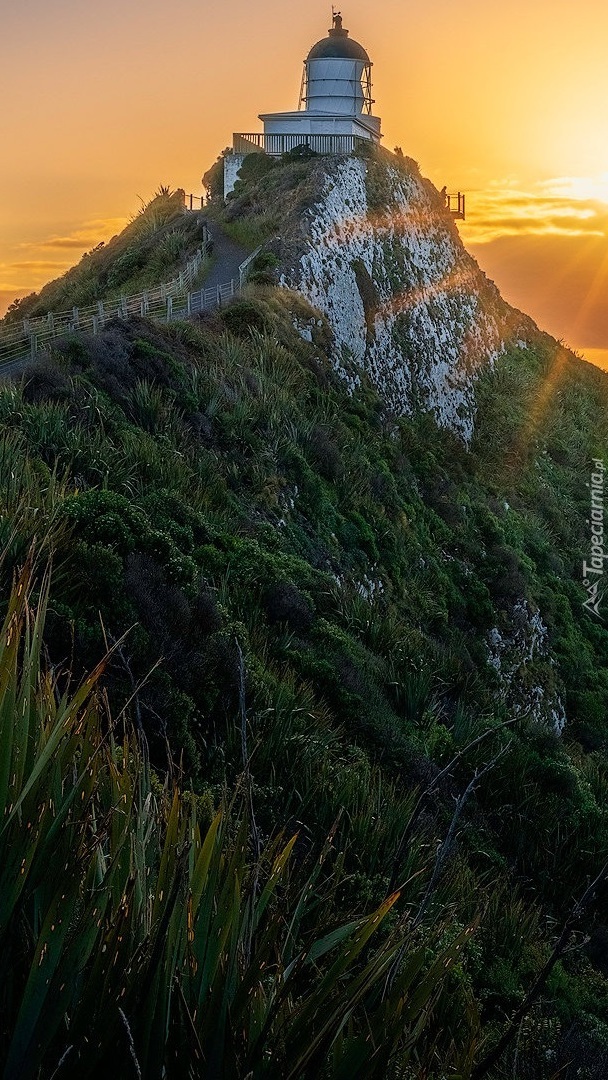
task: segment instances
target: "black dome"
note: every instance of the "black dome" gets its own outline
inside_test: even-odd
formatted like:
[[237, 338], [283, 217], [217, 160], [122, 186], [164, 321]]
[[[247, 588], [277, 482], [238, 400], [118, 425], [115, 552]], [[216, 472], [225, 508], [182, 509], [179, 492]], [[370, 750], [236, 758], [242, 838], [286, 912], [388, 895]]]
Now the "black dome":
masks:
[[334, 58], [359, 60], [365, 63], [370, 63], [369, 57], [365, 49], [358, 42], [348, 37], [348, 30], [339, 27], [330, 30], [327, 38], [323, 39], [313, 46], [308, 55], [307, 60]]

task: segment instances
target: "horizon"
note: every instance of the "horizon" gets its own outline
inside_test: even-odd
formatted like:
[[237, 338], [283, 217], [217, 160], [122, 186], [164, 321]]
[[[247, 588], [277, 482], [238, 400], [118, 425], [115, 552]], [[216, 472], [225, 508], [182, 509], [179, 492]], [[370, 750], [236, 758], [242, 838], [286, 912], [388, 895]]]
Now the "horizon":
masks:
[[[17, 297], [35, 291], [76, 263], [84, 252], [118, 232], [160, 183], [200, 193], [200, 178], [237, 131], [262, 130], [257, 113], [296, 107], [303, 59], [311, 45], [325, 35], [331, 22], [330, 5], [318, 4], [286, 22], [282, 5], [268, 0], [254, 10], [238, 0], [226, 11], [204, 10], [191, 0], [178, 0], [169, 19], [161, 1], [109, 0], [102, 11], [84, 11], [70, 0], [51, 13], [39, 0], [26, 0], [20, 11], [6, 11], [2, 47], [6, 108], [3, 120], [5, 144], [14, 148], [0, 181], [0, 314]], [[478, 0], [464, 0], [456, 20], [446, 0], [437, 0], [423, 11], [406, 12], [393, 0], [384, 0], [374, 15], [358, 0], [341, 9], [351, 36], [363, 44], [373, 60], [375, 112], [382, 117], [385, 147], [401, 146], [436, 186], [467, 192], [467, 221], [458, 225], [463, 242], [508, 301], [531, 316], [541, 327], [598, 365], [608, 369], [608, 316], [603, 299], [608, 277], [608, 153], [602, 107], [608, 80], [601, 43], [608, 28], [608, 13], [594, 0], [581, 15], [567, 3], [538, 0], [532, 7], [516, 0], [507, 19], [499, 8], [489, 10]]]

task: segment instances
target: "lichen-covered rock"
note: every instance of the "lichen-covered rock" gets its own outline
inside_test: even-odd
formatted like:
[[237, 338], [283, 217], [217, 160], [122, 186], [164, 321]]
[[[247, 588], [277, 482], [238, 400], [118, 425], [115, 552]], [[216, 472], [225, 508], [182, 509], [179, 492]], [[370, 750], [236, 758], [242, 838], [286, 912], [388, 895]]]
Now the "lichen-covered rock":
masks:
[[520, 600], [513, 607], [503, 628], [494, 627], [487, 636], [486, 643], [488, 662], [494, 669], [498, 677], [501, 702], [506, 705], [511, 715], [521, 717], [525, 716], [539, 723], [545, 723], [552, 727], [557, 734], [561, 735], [566, 723], [566, 715], [549, 646], [548, 632], [539, 611], [533, 609], [527, 601]]
[[409, 414], [416, 406], [432, 410], [439, 424], [450, 428], [468, 442], [472, 436], [475, 410], [474, 387], [476, 371], [495, 360], [510, 339], [523, 341], [537, 330], [531, 320], [510, 308], [462, 245], [457, 229], [438, 192], [408, 159], [372, 161], [352, 158], [324, 162], [320, 198], [305, 210], [297, 249], [284, 245], [282, 284], [297, 290], [327, 317], [335, 338], [334, 362], [338, 371], [356, 388], [359, 368], [366, 370], [389, 407], [398, 414]]

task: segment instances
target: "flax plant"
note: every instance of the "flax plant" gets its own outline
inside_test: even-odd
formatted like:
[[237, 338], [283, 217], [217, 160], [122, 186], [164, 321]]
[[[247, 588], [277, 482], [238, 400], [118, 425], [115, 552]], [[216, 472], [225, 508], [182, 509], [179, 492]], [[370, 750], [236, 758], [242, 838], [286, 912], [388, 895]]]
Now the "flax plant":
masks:
[[334, 832], [305, 872], [295, 857], [297, 838], [278, 835], [263, 843], [238, 794], [218, 811], [207, 829], [197, 821], [196, 800], [152, 781], [150, 767], [127, 723], [112, 723], [100, 685], [107, 658], [73, 691], [44, 662], [43, 634], [50, 573], [42, 575], [36, 610], [31, 606], [36, 574], [30, 557], [14, 585], [0, 639], [0, 1062], [3, 1080], [100, 1077], [138, 1075], [146, 1078], [331, 1077], [384, 1077], [394, 1062], [420, 1061], [416, 1075], [425, 1076], [435, 1053], [423, 1036], [448, 975], [470, 930], [442, 945], [442, 927], [421, 934], [398, 909], [399, 889], [369, 914], [336, 926], [327, 921], [331, 895], [341, 884], [343, 858], [334, 851]]

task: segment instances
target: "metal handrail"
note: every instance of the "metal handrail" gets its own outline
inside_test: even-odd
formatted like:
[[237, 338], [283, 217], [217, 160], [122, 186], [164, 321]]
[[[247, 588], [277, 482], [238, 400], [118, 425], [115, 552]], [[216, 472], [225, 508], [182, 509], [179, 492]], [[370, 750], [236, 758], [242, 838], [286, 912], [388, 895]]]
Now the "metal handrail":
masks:
[[448, 193], [447, 190], [444, 194], [446, 206], [447, 210], [451, 213], [453, 217], [465, 220], [465, 194], [459, 191], [455, 193]]
[[0, 347], [15, 340], [22, 340], [24, 336], [28, 337], [33, 333], [44, 333], [49, 330], [78, 327], [82, 321], [86, 322], [98, 315], [103, 317], [109, 313], [117, 314], [140, 311], [159, 300], [163, 301], [170, 295], [179, 295], [191, 284], [200, 270], [200, 266], [205, 256], [210, 253], [212, 242], [205, 227], [205, 240], [177, 277], [166, 283], [162, 283], [140, 293], [123, 296], [113, 300], [99, 301], [85, 309], [76, 307], [58, 312], [51, 312], [44, 316], [22, 320], [21, 327], [13, 329], [9, 324], [0, 327]]
[[271, 156], [279, 156], [294, 149], [304, 146], [317, 153], [324, 155], [341, 155], [353, 153], [359, 146], [370, 143], [366, 138], [352, 134], [301, 134], [291, 133], [285, 134], [263, 133], [233, 133], [233, 153], [242, 154], [263, 151]]

